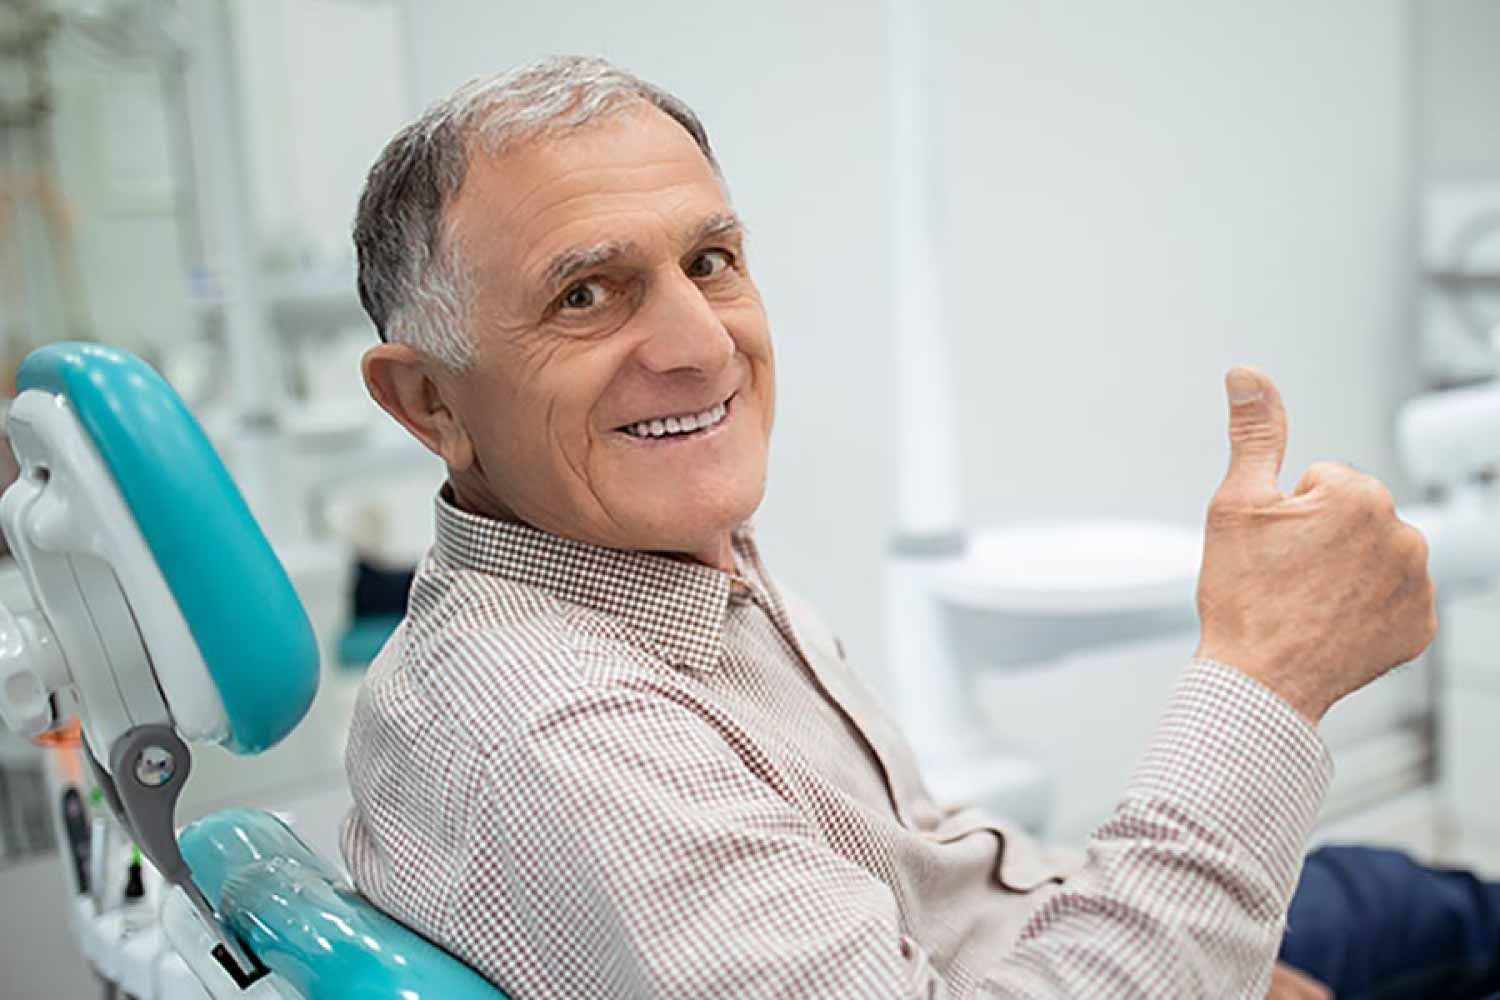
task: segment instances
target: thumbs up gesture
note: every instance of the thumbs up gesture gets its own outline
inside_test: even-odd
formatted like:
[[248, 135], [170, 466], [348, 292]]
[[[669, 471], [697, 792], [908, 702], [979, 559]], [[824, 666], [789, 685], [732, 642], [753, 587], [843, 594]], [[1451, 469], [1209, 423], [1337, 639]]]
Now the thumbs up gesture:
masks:
[[1242, 366], [1228, 372], [1230, 459], [1228, 472], [1210, 504], [1197, 599], [1201, 628], [1198, 656], [1233, 666], [1273, 690], [1315, 725], [1334, 702], [1419, 654], [1435, 637], [1436, 619], [1425, 537], [1396, 516], [1391, 493], [1377, 480], [1344, 465], [1323, 462], [1309, 467], [1289, 495], [1277, 487], [1287, 436], [1285, 412], [1277, 389], [1263, 373]]

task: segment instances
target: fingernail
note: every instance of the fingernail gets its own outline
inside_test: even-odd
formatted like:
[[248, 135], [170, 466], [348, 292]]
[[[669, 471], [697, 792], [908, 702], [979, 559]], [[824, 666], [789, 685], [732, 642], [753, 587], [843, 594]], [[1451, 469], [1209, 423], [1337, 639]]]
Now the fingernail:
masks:
[[1227, 392], [1230, 402], [1236, 404], [1251, 402], [1262, 397], [1263, 392], [1260, 381], [1251, 373], [1242, 369], [1232, 369], [1226, 377]]

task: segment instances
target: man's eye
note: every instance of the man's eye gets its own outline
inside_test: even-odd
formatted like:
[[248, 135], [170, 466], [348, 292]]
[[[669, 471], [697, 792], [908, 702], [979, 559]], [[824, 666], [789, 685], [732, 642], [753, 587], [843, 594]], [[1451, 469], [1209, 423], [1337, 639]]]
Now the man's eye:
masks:
[[607, 292], [602, 281], [595, 279], [577, 283], [565, 291], [559, 300], [559, 308], [571, 310], [585, 310], [593, 308], [604, 302], [607, 297]]
[[687, 275], [695, 279], [700, 279], [713, 277], [721, 273], [733, 263], [732, 255], [728, 251], [715, 249], [702, 252], [693, 259], [686, 269]]

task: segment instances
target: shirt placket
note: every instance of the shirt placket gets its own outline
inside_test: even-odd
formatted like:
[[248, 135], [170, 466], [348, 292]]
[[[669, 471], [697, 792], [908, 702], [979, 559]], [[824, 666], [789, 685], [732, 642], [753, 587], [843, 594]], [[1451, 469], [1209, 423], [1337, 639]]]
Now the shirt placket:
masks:
[[[919, 778], [911, 768], [901, 769], [896, 766], [896, 752], [885, 748], [876, 734], [894, 736], [891, 727], [880, 724], [880, 714], [871, 701], [860, 692], [857, 684], [807, 647], [782, 603], [765, 587], [752, 581], [745, 581], [747, 594], [759, 596], [759, 601], [776, 628], [806, 667], [820, 694], [847, 722], [877, 766], [889, 800], [898, 822], [908, 828], [916, 827], [910, 805], [923, 798]], [[749, 558], [761, 577], [765, 575], [756, 554], [751, 550]], [[836, 656], [837, 651], [830, 650], [829, 655]]]

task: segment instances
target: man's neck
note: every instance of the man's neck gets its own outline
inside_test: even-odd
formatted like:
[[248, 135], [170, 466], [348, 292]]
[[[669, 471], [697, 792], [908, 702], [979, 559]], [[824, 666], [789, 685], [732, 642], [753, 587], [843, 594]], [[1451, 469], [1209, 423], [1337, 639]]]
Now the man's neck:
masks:
[[696, 562], [732, 575], [737, 574], [738, 570], [735, 561], [732, 540], [732, 533], [726, 533], [711, 543], [694, 552], [656, 552], [667, 557]]
[[[450, 478], [443, 488], [443, 496], [457, 508], [471, 514], [496, 520], [530, 525], [538, 530], [549, 530], [524, 519], [499, 502], [486, 490], [475, 490], [467, 483]], [[732, 529], [714, 537], [701, 546], [686, 551], [670, 550], [640, 550], [674, 559], [696, 562], [729, 574], [738, 573], [734, 557]], [[600, 544], [592, 540], [565, 535], [573, 540], [594, 545]]]

